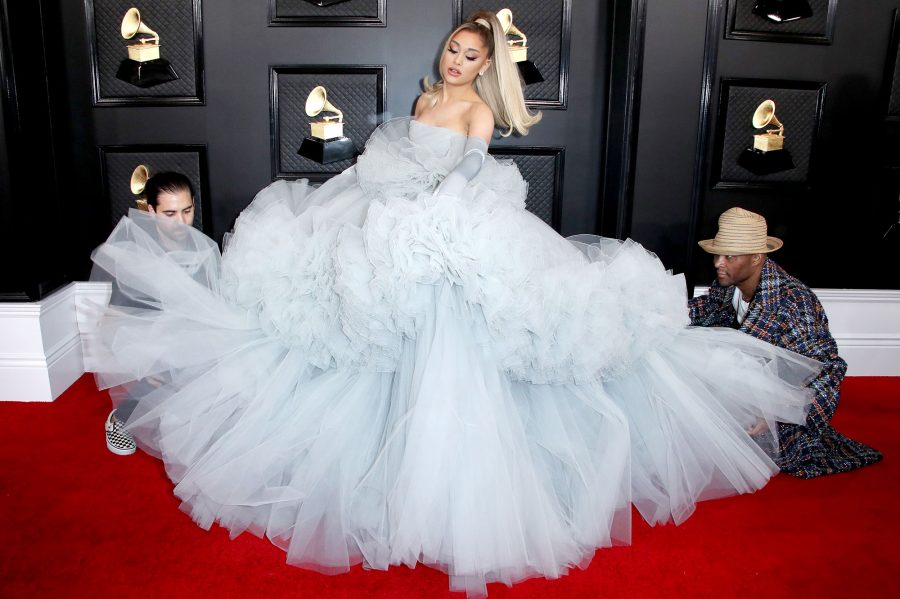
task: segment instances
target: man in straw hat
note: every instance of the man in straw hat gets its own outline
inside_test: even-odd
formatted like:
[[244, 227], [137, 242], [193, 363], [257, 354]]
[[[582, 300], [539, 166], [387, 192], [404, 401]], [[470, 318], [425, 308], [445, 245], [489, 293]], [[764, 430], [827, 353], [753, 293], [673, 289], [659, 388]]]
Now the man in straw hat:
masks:
[[[719, 218], [718, 231], [714, 239], [700, 241], [699, 245], [708, 253], [713, 254], [717, 277], [710, 287], [708, 294], [689, 300], [691, 323], [697, 326], [719, 326], [736, 328], [757, 338], [822, 362], [825, 367], [810, 385], [816, 395], [805, 426], [779, 424], [780, 455], [775, 459], [783, 472], [802, 478], [809, 478], [856, 469], [879, 461], [882, 457], [879, 452], [838, 433], [829, 424], [839, 402], [841, 382], [847, 370], [846, 362], [838, 355], [837, 345], [829, 331], [827, 318], [820, 302], [808, 287], [787, 273], [767, 255], [783, 246], [782, 240], [767, 235], [767, 223], [761, 215], [736, 207], [725, 211]], [[753, 435], [767, 434], [762, 423], [749, 431]]]

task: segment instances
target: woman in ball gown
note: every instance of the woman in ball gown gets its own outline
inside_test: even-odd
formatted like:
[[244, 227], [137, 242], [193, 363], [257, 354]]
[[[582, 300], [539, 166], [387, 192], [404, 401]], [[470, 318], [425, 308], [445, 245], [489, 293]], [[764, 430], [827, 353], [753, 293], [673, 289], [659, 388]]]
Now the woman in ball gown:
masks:
[[494, 13], [479, 12], [452, 33], [443, 47], [439, 80], [418, 99], [414, 118], [393, 119], [375, 130], [357, 164], [314, 190], [305, 181], [272, 183], [243, 211], [221, 257], [215, 244], [197, 231], [133, 211], [94, 253], [96, 267], [115, 279], [116, 296], [86, 344], [87, 363], [103, 385], [140, 397], [127, 426], [142, 448], [162, 458], [184, 509], [204, 529], [217, 522], [236, 535], [249, 530], [285, 549], [288, 563], [328, 573], [346, 572], [354, 563], [377, 569], [421, 563], [447, 571], [452, 589], [484, 594], [487, 582], [561, 576], [572, 566], [586, 566], [596, 548], [628, 542], [632, 504], [649, 523], [682, 522], [702, 499], [755, 491], [777, 472], [768, 452], [746, 432], [761, 421], [802, 422], [810, 398], [803, 385], [818, 371], [818, 363], [729, 330], [688, 328], [684, 279], [666, 272], [656, 257], [635, 243], [584, 236], [565, 240], [525, 209], [526, 184], [513, 164], [494, 160], [485, 151], [495, 127], [524, 135], [541, 117], [526, 110], [517, 71]]

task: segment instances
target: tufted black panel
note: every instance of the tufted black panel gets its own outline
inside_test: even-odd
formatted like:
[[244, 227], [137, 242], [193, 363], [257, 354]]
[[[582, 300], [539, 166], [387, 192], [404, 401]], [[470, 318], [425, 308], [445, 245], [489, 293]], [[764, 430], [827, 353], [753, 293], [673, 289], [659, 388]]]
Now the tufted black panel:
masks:
[[[754, 82], [754, 80], [724, 79], [721, 85], [719, 124], [717, 147], [719, 152], [718, 183], [732, 183], [728, 187], [740, 185], [805, 184], [808, 179], [821, 117], [821, 104], [824, 100], [825, 84], [783, 81]], [[785, 126], [785, 147], [790, 153], [795, 165], [793, 169], [767, 175], [755, 175], [737, 163], [739, 156], [744, 149], [753, 146], [753, 135], [764, 132], [752, 126], [752, 116], [759, 104], [767, 99], [773, 100], [776, 106], [775, 115]]]
[[896, 9], [894, 13], [891, 41], [889, 46], [884, 86], [887, 91], [887, 115], [893, 120], [900, 120], [900, 9]]
[[807, 0], [813, 13], [812, 17], [781, 23], [773, 22], [752, 12], [757, 0], [729, 0], [726, 30], [726, 39], [751, 39], [769, 41], [782, 41], [794, 43], [830, 43], [833, 36], [834, 18], [837, 0]]
[[[94, 104], [199, 104], [203, 102], [203, 79], [200, 43], [201, 35], [200, 0], [85, 0], [88, 34], [91, 41]], [[148, 88], [141, 88], [115, 78], [119, 65], [127, 56], [126, 46], [134, 42], [122, 38], [120, 32], [121, 20], [130, 7], [139, 8], [143, 22], [160, 35], [160, 57], [169, 61], [177, 74], [178, 79]]]
[[559, 232], [561, 210], [564, 157], [564, 148], [556, 147], [491, 147], [489, 153], [498, 160], [513, 160], [528, 183], [528, 193], [526, 199], [526, 208]]
[[307, 0], [269, 0], [269, 15], [270, 25], [325, 26], [386, 26], [385, 7], [386, 0], [348, 0], [327, 6], [319, 6]]
[[172, 171], [184, 174], [191, 180], [195, 195], [195, 209], [194, 226], [211, 235], [210, 205], [207, 187], [206, 146], [196, 145], [130, 145], [126, 146], [100, 146], [103, 186], [108, 202], [112, 227], [132, 208], [136, 208], [136, 196], [130, 192], [130, 178], [135, 167], [141, 164], [148, 166], [151, 174], [167, 171]]
[[496, 11], [507, 7], [513, 12], [513, 24], [528, 37], [528, 59], [534, 63], [544, 77], [544, 82], [531, 84], [524, 89], [528, 105], [549, 108], [566, 108], [570, 42], [571, 38], [571, 0], [456, 0], [456, 25], [476, 11], [481, 9]]
[[311, 118], [305, 114], [305, 102], [312, 89], [318, 85], [326, 87], [328, 101], [344, 113], [344, 135], [350, 138], [360, 152], [371, 133], [382, 122], [385, 101], [384, 66], [319, 66], [301, 67], [279, 66], [271, 69], [271, 88], [273, 157], [273, 177], [280, 178], [306, 177], [319, 182], [348, 168], [354, 160], [347, 160], [323, 165], [297, 154], [303, 138], [309, 135]]

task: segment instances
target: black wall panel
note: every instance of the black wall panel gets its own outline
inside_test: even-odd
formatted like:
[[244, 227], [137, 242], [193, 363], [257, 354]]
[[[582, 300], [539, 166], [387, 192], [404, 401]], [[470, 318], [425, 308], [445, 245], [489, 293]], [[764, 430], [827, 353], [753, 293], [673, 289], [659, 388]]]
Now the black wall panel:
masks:
[[[96, 103], [127, 104], [203, 104], [202, 27], [199, 0], [156, 0], [150, 4], [131, 0], [85, 0], [85, 24], [90, 46], [94, 99]], [[160, 59], [168, 61], [176, 75], [176, 79], [148, 87], [139, 87], [116, 77], [120, 63], [127, 57], [126, 45], [136, 43], [134, 38], [127, 40], [122, 37], [120, 28], [124, 14], [132, 7], [139, 8], [142, 26], [148, 27], [160, 36]], [[149, 36], [137, 35], [137, 39]]]
[[285, 178], [305, 177], [315, 181], [322, 181], [352, 166], [356, 158], [321, 164], [298, 154], [298, 149], [306, 136], [310, 135], [310, 119], [305, 110], [307, 97], [315, 87], [322, 86], [326, 89], [328, 102], [344, 113], [343, 132], [360, 152], [369, 136], [381, 122], [384, 112], [385, 82], [385, 68], [381, 66], [348, 65], [340, 66], [276, 66], [272, 68], [271, 80], [272, 172], [274, 177]]
[[320, 6], [305, 0], [268, 0], [270, 24], [280, 26], [292, 26], [296, 25], [317, 26], [385, 26], [386, 0], [344, 0], [340, 2]]
[[193, 226], [209, 234], [213, 234], [209, 217], [210, 211], [208, 192], [206, 157], [206, 147], [201, 145], [156, 145], [152, 146], [132, 145], [100, 147], [102, 180], [105, 197], [109, 200], [110, 225], [114, 226], [131, 209], [135, 208], [138, 197], [131, 192], [130, 182], [133, 171], [139, 165], [146, 166], [151, 174], [168, 171], [183, 173], [191, 182], [193, 188], [195, 204]]
[[526, 200], [526, 208], [556, 230], [560, 229], [560, 211], [562, 204], [562, 183], [564, 172], [565, 148], [513, 147], [494, 146], [489, 151], [497, 160], [513, 160], [528, 185]]

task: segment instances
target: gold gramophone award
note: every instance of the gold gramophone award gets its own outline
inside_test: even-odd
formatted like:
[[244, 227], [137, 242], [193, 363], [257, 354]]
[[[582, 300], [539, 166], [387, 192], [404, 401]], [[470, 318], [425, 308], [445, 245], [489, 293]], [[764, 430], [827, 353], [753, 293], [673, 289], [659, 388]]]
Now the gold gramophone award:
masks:
[[129, 183], [132, 194], [139, 197], [136, 200], [136, 207], [140, 210], [149, 212], [149, 208], [147, 200], [142, 196], [147, 182], [150, 177], [149, 169], [146, 165], [140, 164], [133, 171]]
[[751, 121], [754, 128], [761, 129], [771, 126], [775, 128], [765, 130], [762, 134], [753, 134], [753, 147], [745, 149], [738, 158], [738, 164], [757, 175], [766, 175], [795, 168], [792, 158], [788, 150], [784, 148], [785, 139], [784, 134], [785, 127], [775, 116], [775, 101], [768, 99], [762, 102], [753, 113]]
[[316, 86], [308, 95], [305, 106], [306, 114], [311, 117], [316, 117], [325, 112], [333, 114], [327, 116], [323, 115], [321, 120], [310, 123], [311, 135], [304, 139], [297, 153], [314, 161], [324, 164], [352, 158], [356, 153], [356, 149], [351, 140], [343, 135], [343, 112], [328, 101], [326, 88], [322, 86]]
[[772, 124], [777, 128], [768, 130], [764, 133], [754, 135], [754, 148], [763, 152], [782, 150], [784, 146], [784, 126], [775, 116], [775, 105], [773, 100], [766, 100], [757, 107], [752, 118], [752, 123], [755, 128], [760, 129]]
[[348, 1], [349, 0], [305, 0], [309, 3], [315, 5], [319, 7], [326, 7]]
[[813, 16], [813, 12], [808, 0], [757, 0], [751, 12], [771, 22], [778, 23], [784, 23], [797, 20], [809, 18]]
[[496, 13], [497, 17], [507, 38], [510, 56], [517, 65], [525, 85], [544, 81], [543, 77], [533, 62], [528, 60], [528, 44], [526, 35], [513, 24], [513, 14], [509, 8], [503, 8]]
[[142, 88], [146, 88], [177, 79], [178, 76], [169, 62], [160, 56], [159, 34], [150, 28], [142, 19], [140, 12], [137, 8], [131, 7], [125, 14], [121, 23], [120, 31], [122, 38], [129, 40], [135, 39], [136, 43], [127, 45], [128, 58], [124, 59], [120, 64], [116, 77], [121, 80]]

